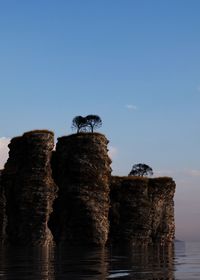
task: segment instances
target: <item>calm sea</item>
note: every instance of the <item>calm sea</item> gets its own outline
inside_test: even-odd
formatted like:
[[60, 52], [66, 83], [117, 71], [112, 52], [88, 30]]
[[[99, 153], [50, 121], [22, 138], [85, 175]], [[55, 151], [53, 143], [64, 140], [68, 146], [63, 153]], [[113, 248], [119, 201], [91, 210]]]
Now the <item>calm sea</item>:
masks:
[[161, 248], [157, 247], [147, 248], [116, 248], [108, 248], [101, 250], [87, 250], [84, 248], [47, 248], [39, 249], [2, 247], [0, 253], [0, 279], [31, 280], [52, 280], [56, 279], [79, 280], [85, 279], [92, 280], [117, 279], [135, 280], [144, 279], [185, 279], [189, 280], [196, 279], [200, 279], [200, 243], [192, 243], [176, 242], [175, 247]]

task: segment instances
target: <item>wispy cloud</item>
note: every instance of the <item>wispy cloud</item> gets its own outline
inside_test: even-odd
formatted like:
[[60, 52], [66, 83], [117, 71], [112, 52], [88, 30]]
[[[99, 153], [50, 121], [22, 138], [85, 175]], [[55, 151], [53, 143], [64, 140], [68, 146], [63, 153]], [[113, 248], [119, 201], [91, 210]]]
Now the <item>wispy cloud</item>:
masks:
[[196, 169], [190, 169], [192, 170], [187, 170], [186, 169], [185, 174], [192, 177], [200, 177], [200, 170]]
[[200, 92], [200, 85], [197, 86], [197, 91]]
[[118, 153], [118, 149], [117, 148], [113, 146], [109, 146], [108, 149], [109, 149], [108, 154], [111, 159], [115, 158], [116, 157]]
[[127, 104], [125, 107], [129, 110], [137, 110], [137, 106], [136, 106], [132, 104]]
[[8, 145], [10, 141], [10, 139], [5, 137], [1, 137], [0, 140], [0, 169], [2, 169], [8, 158], [8, 152], [9, 150]]

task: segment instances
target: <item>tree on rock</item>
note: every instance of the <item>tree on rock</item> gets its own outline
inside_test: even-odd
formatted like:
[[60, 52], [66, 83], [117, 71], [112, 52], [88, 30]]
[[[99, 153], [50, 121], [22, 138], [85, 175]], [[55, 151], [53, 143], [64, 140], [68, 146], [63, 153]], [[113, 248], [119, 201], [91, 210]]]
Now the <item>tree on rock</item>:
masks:
[[90, 130], [93, 133], [96, 129], [101, 127], [102, 126], [102, 122], [101, 118], [97, 115], [88, 115], [87, 117], [86, 115], [87, 126]]
[[139, 176], [141, 177], [150, 175], [151, 176], [153, 175], [153, 171], [151, 167], [145, 164], [140, 163], [138, 164], [133, 165], [131, 172], [130, 171], [129, 176]]
[[73, 118], [72, 123], [72, 129], [76, 129], [78, 134], [80, 132], [85, 132], [87, 128], [87, 121], [85, 117], [79, 116], [77, 116]]
[[74, 119], [72, 121], [72, 129], [76, 129], [77, 131], [77, 133], [82, 132], [91, 132], [93, 133], [96, 129], [101, 127], [102, 126], [102, 122], [101, 118], [97, 115], [89, 115], [85, 117], [79, 116], [74, 117]]

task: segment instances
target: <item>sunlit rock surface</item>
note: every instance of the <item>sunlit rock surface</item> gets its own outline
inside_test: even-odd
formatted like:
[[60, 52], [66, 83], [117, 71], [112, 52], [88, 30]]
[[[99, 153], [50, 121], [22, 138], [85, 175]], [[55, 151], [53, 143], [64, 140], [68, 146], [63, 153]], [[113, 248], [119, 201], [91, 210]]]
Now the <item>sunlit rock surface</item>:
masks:
[[132, 244], [148, 244], [155, 243], [166, 244], [172, 242], [174, 239], [175, 230], [174, 219], [174, 204], [173, 200], [175, 189], [175, 183], [172, 179], [167, 177], [150, 179], [143, 177], [120, 177], [114, 176], [111, 181], [111, 189], [110, 196], [111, 200], [110, 219], [110, 242], [129, 242]]
[[14, 244], [46, 245], [52, 242], [52, 235], [47, 225], [50, 213], [52, 212], [52, 205], [56, 195], [57, 188], [52, 178], [51, 163], [51, 156], [54, 145], [54, 136], [52, 132], [48, 131], [39, 130], [25, 133], [23, 136], [14, 138], [11, 141], [9, 145], [10, 150], [9, 157], [4, 169], [2, 179], [2, 184], [5, 190], [7, 222], [6, 232], [9, 243]]
[[64, 242], [71, 244], [92, 245], [97, 245], [101, 246], [105, 244], [108, 238], [109, 226], [108, 216], [110, 203], [109, 198], [109, 188], [111, 172], [110, 163], [112, 162], [108, 156], [107, 146], [108, 142], [104, 135], [97, 133], [79, 133], [74, 135], [59, 138], [57, 144], [52, 163], [55, 181], [59, 188], [58, 197], [54, 204], [54, 212], [52, 213], [49, 225], [57, 243]]

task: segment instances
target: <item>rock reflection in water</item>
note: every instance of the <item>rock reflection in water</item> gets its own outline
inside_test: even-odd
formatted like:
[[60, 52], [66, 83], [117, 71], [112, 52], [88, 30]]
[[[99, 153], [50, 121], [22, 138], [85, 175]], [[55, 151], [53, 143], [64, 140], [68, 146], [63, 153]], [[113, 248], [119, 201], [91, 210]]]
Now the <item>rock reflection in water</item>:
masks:
[[108, 275], [108, 264], [109, 254], [107, 248], [97, 249], [91, 249], [79, 247], [68, 248], [66, 247], [61, 247], [56, 249], [55, 258], [55, 279], [58, 280], [63, 279], [84, 280], [88, 279], [93, 280], [103, 280], [107, 279]]
[[92, 249], [77, 247], [70, 248], [68, 247], [50, 247], [36, 248], [3, 247], [0, 251], [0, 279], [5, 280], [17, 279], [36, 280], [60, 280], [64, 279], [75, 280], [87, 280], [124, 279], [132, 280], [133, 279], [155, 279], [166, 279], [170, 280], [175, 279], [174, 274], [174, 250], [173, 246], [165, 247], [126, 247], [116, 248]]
[[0, 254], [0, 279], [5, 280], [18, 279], [22, 280], [24, 279], [37, 280], [35, 279], [42, 280], [55, 280], [54, 274], [55, 276], [54, 269], [54, 248], [50, 246], [46, 246], [38, 248], [12, 247], [2, 247]]
[[156, 280], [161, 279], [166, 279], [170, 280], [174, 279], [174, 249], [173, 245], [163, 247], [159, 245], [157, 246], [144, 246], [136, 247], [138, 246], [130, 247], [119, 247], [112, 250], [112, 260], [110, 263], [110, 274], [109, 278], [113, 278], [117, 279], [118, 275], [124, 279], [145, 279], [143, 280], [152, 279]]

